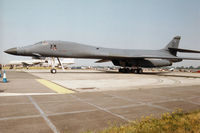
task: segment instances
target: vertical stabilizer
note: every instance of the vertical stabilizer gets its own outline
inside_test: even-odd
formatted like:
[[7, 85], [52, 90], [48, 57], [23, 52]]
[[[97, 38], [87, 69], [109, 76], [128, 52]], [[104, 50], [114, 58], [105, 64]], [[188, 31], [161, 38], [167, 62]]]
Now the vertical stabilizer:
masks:
[[179, 43], [181, 38], [180, 36], [177, 36], [173, 38], [172, 41], [168, 42], [170, 43], [163, 49], [169, 51], [172, 55], [176, 56], [177, 55], [177, 51], [175, 50], [169, 49], [172, 48], [178, 48], [179, 47]]

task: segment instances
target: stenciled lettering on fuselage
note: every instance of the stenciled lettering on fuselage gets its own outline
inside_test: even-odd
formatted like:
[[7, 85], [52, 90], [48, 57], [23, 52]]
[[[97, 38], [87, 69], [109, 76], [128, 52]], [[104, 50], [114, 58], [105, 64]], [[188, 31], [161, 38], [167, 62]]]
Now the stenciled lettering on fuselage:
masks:
[[57, 49], [56, 45], [50, 45], [50, 49], [54, 51], [58, 50]]

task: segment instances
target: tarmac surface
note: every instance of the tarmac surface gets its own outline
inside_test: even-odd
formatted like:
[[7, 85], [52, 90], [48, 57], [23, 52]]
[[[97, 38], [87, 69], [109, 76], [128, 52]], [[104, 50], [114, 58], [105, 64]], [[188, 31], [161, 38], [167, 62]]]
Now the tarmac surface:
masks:
[[[101, 130], [113, 124], [124, 124], [133, 120], [139, 119], [143, 116], [148, 116], [153, 114], [157, 117], [166, 112], [171, 112], [177, 109], [182, 109], [187, 112], [187, 111], [200, 110], [200, 74], [186, 73], [146, 73], [142, 75], [130, 74], [121, 74], [114, 72], [81, 71], [70, 71], [63, 73], [51, 74], [45, 71], [31, 71], [27, 72], [19, 71], [7, 71], [8, 84], [0, 82], [0, 133], [19, 133], [24, 132], [29, 133], [77, 133], [90, 130], [93, 131]], [[88, 82], [82, 82], [86, 80]], [[128, 81], [125, 82], [126, 78]]]
[[115, 90], [113, 91], [120, 90], [140, 89], [143, 88], [143, 89], [152, 88], [168, 87], [185, 86], [196, 85], [200, 85], [200, 74], [198, 73], [170, 72], [146, 72], [143, 74], [129, 74], [119, 73], [115, 71], [111, 71], [105, 72], [105, 71], [83, 70], [68, 70], [65, 72], [61, 72], [54, 75], [50, 75], [48, 71], [29, 71], [31, 70], [27, 71], [34, 75], [43, 79], [46, 79], [50, 81], [60, 85], [66, 88], [73, 90], [77, 92], [91, 92], [102, 91]]

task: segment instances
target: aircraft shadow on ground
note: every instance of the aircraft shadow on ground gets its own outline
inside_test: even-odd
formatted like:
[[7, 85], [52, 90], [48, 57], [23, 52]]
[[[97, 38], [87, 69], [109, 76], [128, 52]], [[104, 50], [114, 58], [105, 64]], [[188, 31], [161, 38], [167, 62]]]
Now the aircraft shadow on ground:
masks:
[[[200, 78], [200, 76], [194, 76], [180, 75], [182, 74], [177, 75], [173, 75], [172, 72], [145, 72], [141, 74], [144, 75], [153, 75], [167, 77], [177, 77], [192, 78]], [[119, 72], [111, 71], [106, 71], [102, 73], [110, 73], [115, 74], [113, 73], [119, 74]], [[132, 73], [128, 73], [126, 74], [131, 74]], [[125, 74], [127, 73], [123, 73]]]
[[[127, 73], [120, 73], [116, 71], [107, 71], [91, 72], [87, 72], [89, 71], [83, 72], [85, 71], [79, 72], [70, 72], [66, 71], [64, 72], [58, 72], [56, 73], [61, 73], [66, 74], [64, 73], [68, 74], [67, 73], [71, 74], [75, 73], [73, 74], [126, 74], [141, 75], [153, 75], [167, 77], [177, 77], [192, 78], [200, 78], [200, 76], [194, 76], [180, 75], [182, 74], [177, 75], [169, 74], [173, 72], [145, 72], [141, 74]], [[49, 72], [33, 72], [36, 73], [51, 73]]]
[[149, 75], [154, 75], [166, 77], [178, 77], [191, 78], [200, 78], [200, 76], [195, 76], [181, 75], [182, 74], [177, 75], [173, 75], [172, 72], [147, 72], [142, 74]]

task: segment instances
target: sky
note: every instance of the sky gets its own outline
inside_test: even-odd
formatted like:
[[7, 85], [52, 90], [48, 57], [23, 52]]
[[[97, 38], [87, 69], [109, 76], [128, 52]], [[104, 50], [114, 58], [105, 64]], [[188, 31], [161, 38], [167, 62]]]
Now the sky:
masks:
[[[17, 46], [24, 46], [36, 43], [42, 40], [58, 40], [78, 42], [95, 46], [114, 48], [137, 49], [159, 49], [164, 47], [174, 36], [179, 35], [181, 36], [180, 48], [186, 48], [200, 50], [200, 0], [0, 0], [0, 63], [7, 63], [11, 60], [17, 60], [26, 59], [28, 58], [14, 56], [6, 54], [3, 51], [9, 48]], [[75, 65], [112, 65], [111, 63], [93, 64], [94, 60], [82, 59], [77, 59]], [[189, 65], [200, 66], [200, 61], [185, 61], [180, 63], [176, 63], [175, 66], [191, 66]], [[178, 54], [181, 56], [200, 57], [200, 54]]]

